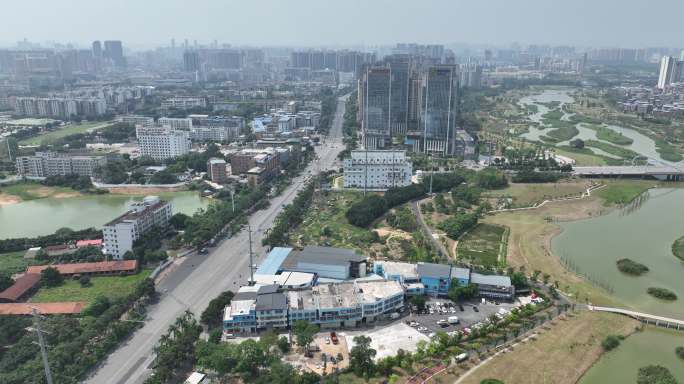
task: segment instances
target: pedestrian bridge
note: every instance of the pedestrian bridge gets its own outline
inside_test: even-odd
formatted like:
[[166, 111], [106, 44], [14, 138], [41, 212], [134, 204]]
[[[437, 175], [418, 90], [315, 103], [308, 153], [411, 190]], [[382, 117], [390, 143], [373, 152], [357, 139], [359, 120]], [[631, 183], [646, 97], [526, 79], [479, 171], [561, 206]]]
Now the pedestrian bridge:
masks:
[[588, 309], [592, 311], [608, 312], [620, 314], [628, 316], [645, 323], [662, 327], [680, 330], [684, 330], [684, 320], [680, 320], [633, 311], [624, 309], [607, 307], [593, 306], [589, 305]]
[[583, 166], [573, 167], [573, 174], [582, 177], [618, 177], [622, 176], [627, 177], [652, 177], [659, 180], [668, 181], [677, 181], [684, 180], [684, 170], [678, 168], [673, 166], [663, 165], [626, 166]]

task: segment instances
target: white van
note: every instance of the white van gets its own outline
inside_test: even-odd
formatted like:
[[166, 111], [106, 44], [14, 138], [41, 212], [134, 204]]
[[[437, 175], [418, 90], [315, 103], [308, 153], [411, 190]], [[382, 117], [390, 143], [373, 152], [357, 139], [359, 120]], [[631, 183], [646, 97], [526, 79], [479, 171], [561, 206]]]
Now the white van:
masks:
[[449, 324], [458, 324], [459, 322], [459, 318], [456, 316], [449, 316], [447, 320]]

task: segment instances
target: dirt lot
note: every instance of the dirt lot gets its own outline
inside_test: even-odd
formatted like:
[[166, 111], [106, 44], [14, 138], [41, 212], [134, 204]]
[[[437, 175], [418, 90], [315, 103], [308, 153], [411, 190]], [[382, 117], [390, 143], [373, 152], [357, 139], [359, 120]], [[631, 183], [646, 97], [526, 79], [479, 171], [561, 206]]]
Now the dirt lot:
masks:
[[537, 337], [519, 345], [512, 351], [498, 356], [478, 368], [458, 383], [467, 384], [479, 384], [483, 379], [492, 378], [501, 380], [508, 384], [534, 384], [538, 383], [575, 384], [582, 375], [602, 354], [601, 341], [609, 334], [626, 334], [632, 333], [639, 322], [622, 316], [584, 311], [563, 320], [554, 320], [552, 325], [548, 330], [542, 329]]

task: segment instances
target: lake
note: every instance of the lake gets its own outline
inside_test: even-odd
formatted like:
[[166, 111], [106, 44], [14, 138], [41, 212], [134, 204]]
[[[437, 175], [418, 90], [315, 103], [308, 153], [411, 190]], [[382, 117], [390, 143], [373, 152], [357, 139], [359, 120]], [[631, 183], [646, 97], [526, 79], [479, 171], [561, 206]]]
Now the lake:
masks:
[[636, 332], [623, 341], [615, 350], [605, 353], [597, 363], [588, 370], [578, 384], [632, 383], [636, 383], [638, 368], [648, 365], [661, 365], [666, 367], [681, 383], [684, 378], [684, 363], [674, 352], [676, 347], [684, 345], [684, 332], [664, 329], [647, 328], [645, 332]]
[[[76, 230], [91, 227], [100, 228], [106, 223], [125, 212], [129, 202], [142, 200], [143, 196], [107, 194], [103, 195], [91, 195], [69, 198], [48, 198], [26, 201], [20, 203], [0, 206], [0, 238], [32, 237], [54, 233], [59, 228], [68, 227]], [[201, 198], [196, 192], [185, 191], [154, 194], [159, 195], [162, 199], [171, 201], [174, 213], [180, 212], [191, 215], [200, 208], [208, 206], [209, 200]]]
[[[638, 206], [616, 211], [604, 216], [559, 224], [564, 230], [551, 241], [554, 254], [572, 261], [580, 270], [612, 288], [614, 297], [624, 305], [638, 311], [680, 319], [684, 319], [684, 263], [672, 255], [671, 248], [673, 241], [684, 234], [684, 189], [670, 188], [651, 189], [646, 199]], [[675, 346], [684, 346], [684, 333], [650, 328], [645, 331], [628, 337], [617, 349], [606, 354], [587, 373], [579, 383], [586, 384], [619, 383], [636, 383], [636, 373], [639, 367], [656, 363], [667, 366], [678, 378], [684, 379], [684, 363], [678, 360], [674, 352]], [[651, 270], [645, 274], [637, 277], [622, 274], [616, 267], [616, 261], [622, 258], [629, 258], [645, 265]], [[647, 294], [646, 289], [651, 286], [666, 288], [675, 292], [680, 299], [672, 302], [661, 301]]]

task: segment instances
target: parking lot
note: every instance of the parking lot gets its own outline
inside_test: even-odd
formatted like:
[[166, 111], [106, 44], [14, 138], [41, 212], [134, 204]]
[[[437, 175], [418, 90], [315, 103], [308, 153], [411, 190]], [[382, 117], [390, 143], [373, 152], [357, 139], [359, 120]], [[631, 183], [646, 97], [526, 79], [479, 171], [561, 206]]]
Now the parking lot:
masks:
[[[484, 321], [490, 316], [498, 313], [502, 309], [508, 312], [514, 307], [514, 303], [501, 302], [497, 303], [489, 301], [483, 304], [481, 301], [475, 300], [466, 302], [454, 303], [449, 300], [443, 299], [431, 299], [426, 302], [426, 311], [429, 313], [412, 313], [401, 320], [408, 323], [414, 322], [413, 327], [422, 333], [427, 335], [439, 331], [449, 332], [470, 327], [475, 324]], [[458, 317], [458, 324], [450, 324], [447, 319], [454, 316]]]

